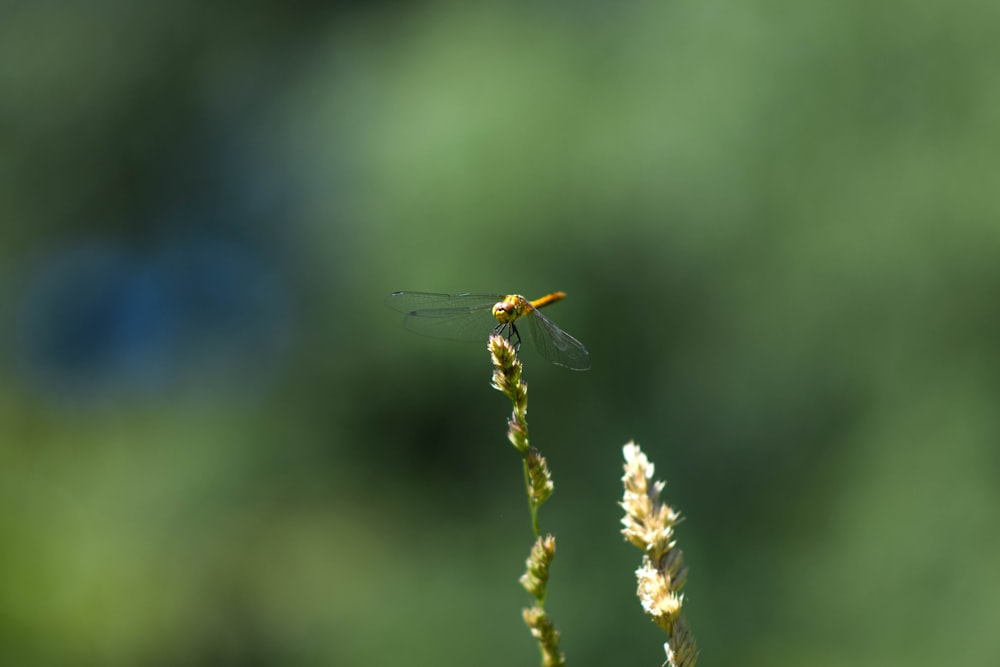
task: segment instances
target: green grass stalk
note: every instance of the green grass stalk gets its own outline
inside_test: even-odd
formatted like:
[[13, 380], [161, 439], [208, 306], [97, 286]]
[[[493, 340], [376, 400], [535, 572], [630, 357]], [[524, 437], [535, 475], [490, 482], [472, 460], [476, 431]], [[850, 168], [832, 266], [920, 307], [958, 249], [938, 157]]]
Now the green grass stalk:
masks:
[[513, 408], [508, 424], [507, 438], [521, 456], [532, 530], [535, 540], [526, 563], [527, 567], [519, 582], [535, 600], [532, 606], [523, 610], [522, 615], [533, 637], [538, 641], [543, 667], [564, 667], [566, 658], [558, 649], [559, 633], [555, 629], [544, 608], [550, 566], [555, 554], [556, 541], [553, 535], [540, 535], [538, 509], [553, 493], [554, 487], [546, 461], [536, 449], [529, 445], [527, 418], [527, 386], [522, 377], [522, 366], [512, 345], [502, 336], [495, 335], [490, 338], [488, 346], [493, 364], [492, 386], [511, 400]]
[[682, 552], [677, 548], [673, 528], [680, 520], [680, 513], [659, 499], [666, 482], [660, 481], [653, 482], [654, 466], [635, 443], [630, 442], [623, 447], [625, 473], [623, 477], [624, 493], [621, 507], [625, 510], [622, 533], [628, 541], [643, 551], [642, 565], [636, 572], [638, 583], [637, 593], [645, 613], [667, 634], [668, 640], [664, 647], [669, 667], [695, 667], [698, 655], [697, 646], [681, 613], [684, 597], [681, 590], [686, 580], [687, 569], [683, 562]]

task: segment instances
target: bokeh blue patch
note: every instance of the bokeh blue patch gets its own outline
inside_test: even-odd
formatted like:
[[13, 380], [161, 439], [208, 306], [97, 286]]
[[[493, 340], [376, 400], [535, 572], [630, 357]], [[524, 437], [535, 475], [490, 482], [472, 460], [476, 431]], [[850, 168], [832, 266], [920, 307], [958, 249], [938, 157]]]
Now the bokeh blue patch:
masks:
[[48, 395], [78, 397], [155, 393], [171, 388], [192, 389], [200, 385], [236, 387], [254, 379], [265, 383], [287, 346], [291, 331], [289, 303], [274, 271], [245, 249], [222, 239], [189, 238], [139, 250], [121, 244], [89, 243], [42, 257], [22, 275], [15, 320], [14, 361], [26, 383]]

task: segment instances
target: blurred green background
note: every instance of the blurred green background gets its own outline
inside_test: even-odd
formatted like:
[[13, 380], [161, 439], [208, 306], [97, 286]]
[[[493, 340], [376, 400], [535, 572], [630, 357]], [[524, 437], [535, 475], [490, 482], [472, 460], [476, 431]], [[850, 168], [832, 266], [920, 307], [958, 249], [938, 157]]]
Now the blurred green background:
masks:
[[0, 23], [0, 343], [0, 663], [15, 665], [532, 665], [539, 659], [518, 612], [530, 600], [517, 583], [531, 540], [519, 462], [503, 433], [510, 405], [492, 389], [485, 349], [411, 336], [382, 301], [393, 290], [569, 293], [548, 315], [590, 347], [593, 370], [575, 374], [525, 352], [532, 441], [550, 460], [557, 492], [541, 512], [542, 528], [559, 537], [548, 603], [571, 665], [661, 664], [663, 636], [642, 614], [634, 593], [638, 554], [618, 533], [622, 444], [635, 437], [669, 482], [665, 496], [687, 516], [677, 533], [690, 567], [685, 608], [706, 665], [919, 665], [1000, 663], [1000, 347], [1000, 69], [996, 2], [543, 2], [474, 7], [459, 2], [285, 3], [97, 2], [7, 2]]

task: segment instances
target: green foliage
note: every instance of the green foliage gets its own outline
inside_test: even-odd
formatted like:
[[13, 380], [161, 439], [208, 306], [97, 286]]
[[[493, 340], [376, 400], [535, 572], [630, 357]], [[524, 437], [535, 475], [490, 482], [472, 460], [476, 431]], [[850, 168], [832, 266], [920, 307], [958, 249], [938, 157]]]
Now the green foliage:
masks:
[[[306, 9], [274, 3], [203, 7], [204, 3], [92, 3], [77, 9], [18, 2], [0, 20], [0, 255], [3, 363], [0, 404], [0, 663], [24, 665], [356, 665], [533, 664], [536, 658], [516, 615], [525, 593], [495, 574], [523, 560], [524, 509], [509, 448], [494, 446], [496, 406], [481, 349], [408, 337], [380, 299], [395, 289], [570, 294], [557, 322], [587, 343], [594, 369], [578, 375], [524, 356], [532, 371], [532, 434], [559, 477], [559, 501], [546, 504], [546, 526], [560, 537], [550, 610], [575, 666], [661, 663], [657, 634], [634, 603], [633, 557], [616, 536], [618, 443], [630, 437], [658, 446], [647, 454], [670, 472], [672, 502], [685, 509], [684, 552], [693, 567], [684, 609], [710, 664], [843, 666], [998, 663], [998, 515], [1000, 206], [993, 184], [1000, 135], [995, 2], [885, 3], [614, 3]], [[45, 265], [66, 248], [109, 242], [144, 269], [127, 293], [142, 295], [158, 274], [157, 249], [194, 234], [241, 244], [286, 308], [258, 316], [278, 328], [275, 356], [249, 344], [240, 364], [220, 365], [252, 318], [222, 332], [212, 354], [169, 357], [156, 373], [185, 371], [166, 385], [107, 382], [78, 391], [33, 371], [39, 348], [72, 367], [72, 352], [102, 350], [86, 327], [50, 348], [34, 309], [85, 310], [86, 299], [45, 302]], [[115, 340], [128, 342], [150, 313], [130, 311]]]

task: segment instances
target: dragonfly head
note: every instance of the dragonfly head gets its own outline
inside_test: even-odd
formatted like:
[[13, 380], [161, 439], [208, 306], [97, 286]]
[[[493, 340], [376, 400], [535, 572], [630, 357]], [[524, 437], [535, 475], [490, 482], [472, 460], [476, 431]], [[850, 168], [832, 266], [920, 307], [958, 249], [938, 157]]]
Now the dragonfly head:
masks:
[[493, 308], [493, 317], [501, 324], [506, 324], [514, 321], [520, 314], [518, 310], [518, 305], [514, 299], [509, 297], [501, 301], [496, 303]]

